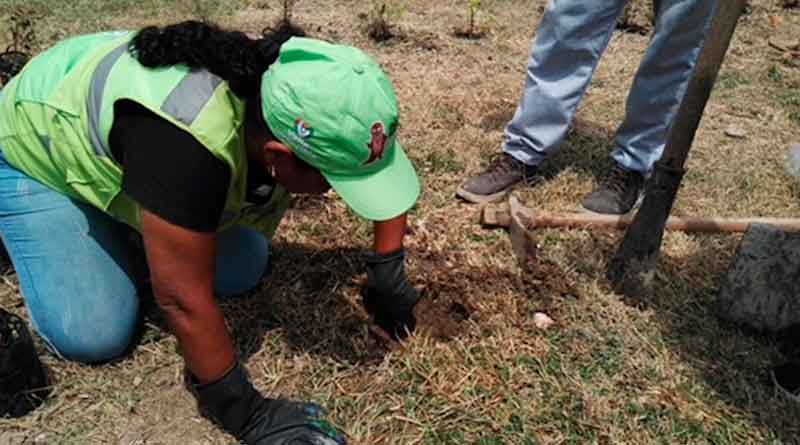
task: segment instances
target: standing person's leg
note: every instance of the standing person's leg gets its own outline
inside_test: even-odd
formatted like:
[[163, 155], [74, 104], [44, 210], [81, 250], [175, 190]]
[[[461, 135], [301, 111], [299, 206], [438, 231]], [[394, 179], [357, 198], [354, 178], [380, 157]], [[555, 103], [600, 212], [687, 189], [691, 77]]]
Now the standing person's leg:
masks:
[[86, 362], [106, 361], [122, 354], [133, 340], [139, 316], [139, 301], [132, 275], [132, 266], [127, 243], [128, 228], [93, 207], [73, 200], [47, 187], [14, 168], [0, 154], [0, 234], [14, 265], [32, 325], [53, 351], [65, 359]]
[[625, 120], [617, 132], [616, 149], [612, 155], [614, 160], [627, 169], [645, 174], [649, 172], [654, 162], [659, 159], [664, 148], [668, 129], [683, 98], [690, 78], [693, 72], [718, 2], [718, 0], [697, 1], [689, 0], [661, 0], [653, 37], [636, 76], [628, 98]]
[[661, 0], [658, 4], [657, 18], [653, 36], [633, 83], [626, 106], [626, 118], [618, 130], [616, 140], [616, 148], [612, 154], [615, 164], [608, 179], [587, 197], [583, 205], [591, 210], [605, 213], [626, 213], [634, 204], [643, 184], [643, 177], [651, 170], [653, 163], [661, 157], [669, 128], [685, 92], [719, 0], [696, 1], [692, 0]]
[[512, 186], [533, 174], [536, 166], [556, 150], [566, 134], [578, 105], [588, 86], [600, 57], [607, 46], [615, 28], [617, 19], [627, 0], [552, 0], [546, 10], [536, 35], [528, 65], [523, 95], [513, 118], [506, 128], [503, 150], [507, 156], [501, 156], [481, 174], [472, 178], [458, 190], [458, 195], [472, 202], [485, 202], [501, 199]]

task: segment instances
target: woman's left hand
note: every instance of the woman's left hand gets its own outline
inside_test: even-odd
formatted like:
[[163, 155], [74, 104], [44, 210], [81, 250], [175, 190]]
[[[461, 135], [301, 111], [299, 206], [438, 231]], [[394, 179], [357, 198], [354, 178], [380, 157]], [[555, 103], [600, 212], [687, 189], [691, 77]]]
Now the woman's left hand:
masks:
[[405, 251], [402, 249], [389, 254], [370, 253], [367, 257], [367, 282], [364, 292], [364, 304], [369, 313], [374, 317], [375, 323], [396, 339], [403, 339], [416, 328], [416, 320], [413, 310], [420, 299], [420, 294], [408, 281], [404, 268]]

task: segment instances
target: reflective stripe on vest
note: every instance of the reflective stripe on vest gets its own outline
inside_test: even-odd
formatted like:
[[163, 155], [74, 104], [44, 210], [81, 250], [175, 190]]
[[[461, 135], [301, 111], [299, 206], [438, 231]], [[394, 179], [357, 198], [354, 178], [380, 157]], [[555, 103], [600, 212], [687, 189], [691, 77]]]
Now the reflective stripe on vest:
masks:
[[[202, 110], [211, 99], [216, 89], [222, 82], [221, 78], [205, 70], [191, 70], [170, 93], [161, 106], [161, 111], [190, 127]], [[112, 157], [110, 148], [105, 144], [101, 135], [100, 123], [103, 97], [107, 80], [114, 66], [120, 58], [128, 50], [128, 41], [106, 55], [97, 67], [92, 76], [87, 103], [89, 123], [89, 133], [94, 152], [99, 156]]]
[[195, 70], [187, 74], [168, 96], [161, 108], [162, 111], [188, 126], [191, 126], [202, 110], [211, 98], [214, 92], [223, 80], [219, 77], [214, 75], [205, 70]]
[[111, 151], [103, 142], [100, 131], [100, 113], [106, 82], [114, 65], [125, 52], [129, 43], [126, 42], [105, 56], [93, 73], [90, 85], [87, 105], [88, 109], [89, 127], [89, 133], [94, 152], [99, 156], [110, 156]]

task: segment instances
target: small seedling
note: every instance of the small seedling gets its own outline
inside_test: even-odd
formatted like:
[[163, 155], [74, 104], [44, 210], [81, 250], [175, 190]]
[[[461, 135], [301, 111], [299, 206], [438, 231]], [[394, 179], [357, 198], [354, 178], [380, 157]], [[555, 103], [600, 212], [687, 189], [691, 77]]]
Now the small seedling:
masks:
[[297, 0], [282, 0], [282, 12], [281, 17], [277, 23], [273, 26], [265, 28], [262, 32], [263, 35], [269, 32], [275, 32], [285, 34], [289, 34], [297, 36], [307, 36], [306, 32], [298, 25], [293, 22], [292, 15], [292, 10]]
[[21, 70], [30, 58], [36, 43], [36, 37], [34, 28], [34, 24], [38, 17], [34, 10], [21, 6], [13, 9], [9, 18], [10, 24], [9, 28], [11, 43], [0, 56], [0, 85], [4, 85], [12, 77]]
[[394, 35], [391, 29], [392, 28], [387, 19], [387, 6], [385, 2], [373, 2], [373, 8], [369, 15], [366, 31], [368, 36], [376, 42], [382, 42], [391, 39]]
[[480, 9], [481, 5], [480, 0], [469, 0], [469, 33], [474, 35], [475, 29], [475, 20], [476, 16]]
[[34, 26], [34, 21], [38, 18], [33, 10], [23, 7], [17, 7], [12, 12], [10, 19], [11, 23], [10, 30], [12, 42], [6, 51], [31, 52], [36, 40]]
[[627, 33], [643, 35], [649, 34], [655, 26], [658, 4], [658, 0], [652, 0], [642, 1], [629, 2], [624, 8], [617, 21], [616, 28], [621, 31]]
[[295, 4], [296, 4], [296, 0], [284, 0], [282, 1], [283, 7], [283, 21], [290, 22], [291, 22], [292, 16], [292, 10]]
[[466, 27], [455, 31], [455, 35], [462, 38], [471, 39], [479, 39], [484, 37], [485, 33], [477, 24], [477, 16], [481, 8], [481, 0], [468, 0], [468, 23]]
[[390, 23], [402, 14], [401, 8], [386, 1], [373, 1], [371, 11], [367, 14], [361, 15], [361, 18], [367, 20], [367, 24], [365, 29], [367, 36], [376, 42], [384, 42], [398, 36], [398, 32], [395, 26]]

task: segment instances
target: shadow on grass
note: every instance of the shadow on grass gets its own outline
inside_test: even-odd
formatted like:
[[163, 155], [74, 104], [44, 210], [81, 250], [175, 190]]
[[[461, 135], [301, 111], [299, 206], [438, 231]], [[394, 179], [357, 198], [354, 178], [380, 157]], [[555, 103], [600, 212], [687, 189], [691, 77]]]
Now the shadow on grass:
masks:
[[[614, 129], [601, 126], [597, 123], [583, 119], [575, 119], [564, 140], [555, 152], [540, 165], [538, 173], [541, 179], [546, 181], [554, 178], [565, 169], [571, 169], [594, 177], [599, 181], [611, 167], [611, 152], [614, 147]], [[503, 110], [488, 114], [479, 125], [484, 130], [495, 130], [502, 129], [513, 116], [513, 112]]]
[[[281, 329], [280, 340], [294, 351], [316, 355], [348, 363], [363, 363], [381, 360], [387, 351], [386, 345], [370, 333], [361, 311], [360, 289], [365, 275], [362, 250], [354, 248], [319, 249], [296, 243], [277, 243], [272, 246], [271, 270], [260, 289], [244, 297], [221, 302], [241, 355], [246, 359], [260, 351], [267, 333], [276, 329]], [[481, 316], [472, 296], [483, 296], [496, 291], [495, 286], [505, 283], [515, 286], [524, 286], [526, 293], [535, 296], [553, 294], [544, 290], [543, 280], [524, 280], [517, 274], [498, 270], [480, 269], [467, 265], [451, 254], [439, 254], [426, 251], [410, 251], [407, 263], [408, 274], [413, 285], [421, 291], [423, 298], [415, 311], [418, 321], [415, 335], [429, 337], [442, 343], [470, 334], [467, 321], [480, 322]]]
[[349, 297], [346, 293], [352, 291], [364, 270], [362, 249], [350, 248], [320, 249], [298, 244], [277, 242], [271, 246], [270, 271], [263, 281], [261, 288], [241, 298], [232, 299], [221, 303], [243, 358], [247, 358], [261, 350], [266, 333], [275, 329], [281, 329], [280, 341], [284, 341], [293, 350], [327, 356], [340, 361], [359, 362], [379, 360], [386, 351], [378, 341], [370, 336], [363, 321], [345, 299]]
[[[716, 298], [719, 287], [726, 273], [729, 262], [737, 248], [737, 238], [725, 235], [696, 235], [696, 247], [689, 254], [678, 256], [662, 255], [655, 285], [649, 294], [638, 298], [621, 296], [628, 305], [653, 311], [657, 314], [658, 330], [668, 348], [674, 351], [693, 369], [705, 388], [744, 417], [749, 423], [770, 431], [780, 443], [800, 443], [800, 426], [797, 422], [800, 407], [775, 396], [774, 389], [769, 379], [769, 370], [775, 365], [796, 357], [797, 345], [782, 345], [780, 340], [773, 336], [750, 332], [719, 319], [716, 312]], [[613, 255], [617, 247], [613, 237], [594, 239], [591, 246], [574, 246], [575, 261], [581, 261], [580, 254], [588, 249], [598, 251], [608, 259]], [[687, 389], [690, 397], [704, 399], [690, 385]], [[719, 419], [714, 428], [727, 429], [724, 419]]]
[[[594, 122], [583, 119], [576, 118], [573, 122], [565, 139], [555, 154], [542, 163], [539, 172], [543, 180], [549, 180], [555, 177], [562, 171], [569, 168], [591, 175], [599, 180], [611, 166], [610, 154], [614, 146], [614, 129], [604, 127]], [[479, 122], [479, 127], [487, 131], [495, 131], [502, 130], [513, 117], [513, 109], [502, 108], [489, 113]]]
[[[260, 351], [266, 335], [272, 330], [281, 329], [279, 341], [298, 353], [308, 353], [347, 363], [367, 363], [381, 360], [387, 351], [386, 345], [369, 332], [367, 324], [359, 313], [361, 307], [360, 290], [364, 277], [363, 250], [354, 248], [318, 249], [305, 245], [290, 243], [275, 243], [272, 248], [272, 270], [264, 280], [262, 288], [242, 298], [228, 300], [221, 303], [242, 357], [246, 359]], [[542, 308], [549, 307], [552, 297], [571, 294], [572, 290], [547, 278], [557, 273], [550, 264], [543, 264], [539, 269], [547, 277], [536, 274], [524, 277], [504, 270], [482, 269], [467, 265], [457, 253], [438, 253], [422, 250], [410, 250], [407, 263], [408, 274], [413, 285], [422, 292], [423, 298], [415, 311], [418, 321], [415, 336], [426, 336], [438, 342], [446, 342], [476, 333], [469, 327], [481, 324], [483, 314], [479, 310], [479, 300], [507, 286], [524, 289], [523, 295]], [[480, 325], [481, 332], [488, 328]]]
[[573, 123], [565, 140], [557, 153], [543, 163], [539, 171], [543, 178], [549, 180], [556, 176], [565, 169], [569, 168], [594, 177], [598, 180], [602, 178], [611, 166], [610, 156], [614, 142], [614, 129], [604, 127], [594, 122], [576, 118]]
[[[715, 242], [714, 237], [701, 237], [699, 249], [692, 256], [676, 258], [667, 257], [662, 260], [663, 279], [667, 289], [663, 294], [644, 300], [642, 304], [662, 314], [662, 328], [665, 338], [670, 338], [670, 345], [695, 368], [706, 384], [730, 405], [735, 406], [753, 422], [769, 429], [783, 443], [800, 443], [800, 425], [796, 422], [800, 415], [800, 406], [794, 406], [776, 396], [768, 373], [773, 366], [791, 358], [779, 352], [782, 342], [774, 336], [752, 332], [720, 319], [716, 311], [716, 300], [719, 288], [726, 275], [729, 261], [720, 261], [720, 258], [732, 258], [737, 249], [737, 240], [727, 236], [724, 242]], [[680, 295], [686, 296], [682, 302]]]
[[[281, 340], [289, 343], [292, 348], [306, 352], [329, 355], [337, 359], [355, 361], [378, 359], [385, 351], [374, 341], [365, 337], [362, 322], [344, 300], [343, 289], [349, 286], [349, 282], [363, 272], [363, 265], [359, 266], [363, 252], [356, 248], [321, 250], [297, 244], [276, 242], [271, 245], [269, 269], [256, 289], [242, 295], [218, 300], [241, 357], [244, 361], [262, 349], [264, 340], [271, 331], [282, 330]], [[133, 348], [152, 341], [156, 342], [171, 334], [166, 322], [151, 297], [144, 311], [144, 319], [147, 326]]]

